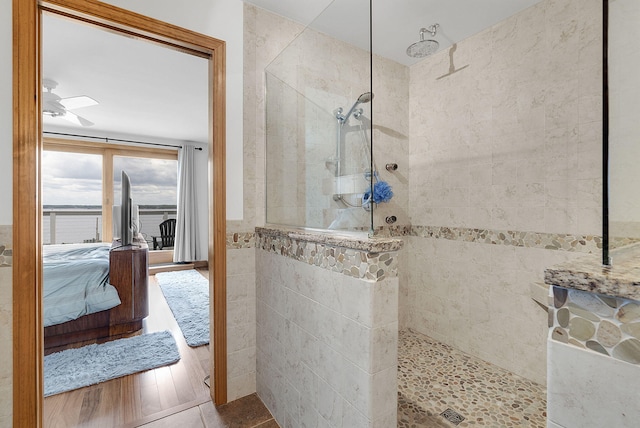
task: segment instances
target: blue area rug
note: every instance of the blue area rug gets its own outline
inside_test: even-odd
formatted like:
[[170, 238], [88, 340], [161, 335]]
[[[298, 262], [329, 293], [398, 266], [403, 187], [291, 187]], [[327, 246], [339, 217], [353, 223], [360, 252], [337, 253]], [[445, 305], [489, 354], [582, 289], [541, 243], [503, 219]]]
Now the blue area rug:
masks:
[[174, 338], [169, 331], [164, 331], [111, 341], [106, 343], [88, 345], [80, 348], [70, 349], [44, 356], [44, 397], [91, 385], [135, 373], [171, 364], [180, 360], [180, 355]]
[[179, 326], [188, 345], [194, 347], [209, 344], [209, 281], [195, 270], [185, 270], [183, 271], [165, 272], [156, 274], [156, 278], [168, 304]]

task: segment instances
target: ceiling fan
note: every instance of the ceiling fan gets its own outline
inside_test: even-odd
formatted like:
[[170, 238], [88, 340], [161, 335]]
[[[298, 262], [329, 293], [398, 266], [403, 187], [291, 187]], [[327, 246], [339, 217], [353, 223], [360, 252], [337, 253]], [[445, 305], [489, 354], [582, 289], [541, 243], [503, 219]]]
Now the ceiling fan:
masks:
[[56, 81], [50, 79], [42, 78], [42, 84], [45, 89], [42, 94], [42, 110], [43, 114], [53, 117], [61, 117], [77, 125], [86, 127], [94, 125], [94, 123], [68, 110], [70, 110], [100, 104], [94, 99], [85, 95], [65, 98], [62, 98], [52, 91], [59, 85]]

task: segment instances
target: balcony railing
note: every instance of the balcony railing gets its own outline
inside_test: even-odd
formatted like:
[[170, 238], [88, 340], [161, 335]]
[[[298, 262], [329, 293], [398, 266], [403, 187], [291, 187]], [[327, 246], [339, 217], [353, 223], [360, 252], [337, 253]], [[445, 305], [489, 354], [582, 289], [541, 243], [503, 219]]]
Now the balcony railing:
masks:
[[[102, 211], [98, 209], [43, 209], [43, 244], [102, 242]], [[139, 217], [141, 225], [140, 231], [147, 240], [151, 240], [151, 236], [159, 234], [159, 223], [168, 218], [176, 218], [177, 209], [153, 208], [139, 210]]]

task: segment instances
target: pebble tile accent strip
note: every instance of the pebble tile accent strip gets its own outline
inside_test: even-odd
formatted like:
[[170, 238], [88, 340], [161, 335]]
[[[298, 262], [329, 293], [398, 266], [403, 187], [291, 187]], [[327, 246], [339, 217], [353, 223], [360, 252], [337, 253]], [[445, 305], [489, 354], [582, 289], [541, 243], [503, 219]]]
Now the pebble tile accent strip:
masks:
[[[437, 226], [403, 225], [392, 226], [381, 226], [375, 229], [374, 235], [395, 237], [410, 236], [439, 239], [458, 240], [496, 245], [510, 245], [522, 247], [538, 248], [565, 251], [591, 253], [600, 251], [602, 247], [602, 240], [600, 236], [582, 235], [556, 234], [533, 232], [447, 227]], [[610, 238], [610, 248], [617, 248], [640, 241], [635, 238]]]
[[253, 232], [237, 232], [233, 233], [226, 233], [226, 245], [227, 249], [242, 249], [251, 248], [255, 247], [256, 238], [256, 234]]
[[292, 239], [310, 242], [316, 242], [330, 246], [348, 248], [363, 251], [370, 253], [377, 253], [395, 251], [401, 249], [404, 243], [401, 239], [390, 237], [378, 236], [371, 238], [365, 233], [341, 233], [341, 231], [325, 231], [327, 230], [316, 231], [299, 229], [277, 228], [256, 227], [256, 232], [264, 236], [288, 237]]
[[2, 225], [0, 228], [0, 268], [5, 267], [11, 267], [13, 262], [12, 247], [12, 225]]
[[[533, 232], [463, 228], [427, 226], [410, 226], [410, 236], [483, 243], [495, 245], [509, 245], [513, 246], [586, 253], [600, 252], [602, 246], [602, 239], [598, 236], [585, 235], [581, 236], [565, 234], [556, 234]], [[619, 239], [614, 242], [619, 246], [633, 242], [633, 239]]]
[[[375, 227], [373, 236], [395, 238], [409, 236], [428, 238], [455, 240], [483, 243], [494, 245], [509, 245], [523, 247], [575, 252], [590, 253], [600, 252], [602, 248], [602, 240], [601, 236], [587, 235], [553, 234], [548, 233], [500, 230], [414, 225], [387, 225]], [[619, 248], [634, 243], [640, 242], [638, 238], [622, 238], [610, 237], [610, 248]], [[350, 228], [348, 232], [367, 232], [367, 228]]]
[[[401, 331], [399, 336], [398, 369], [398, 428], [431, 427], [517, 427], [542, 428], [546, 427], [546, 391], [544, 387], [423, 335], [409, 331]], [[448, 409], [454, 410], [465, 418], [456, 425], [448, 421], [441, 414]]]
[[579, 290], [562, 288], [554, 285], [550, 308], [550, 319], [551, 339], [583, 349], [588, 349], [633, 364], [640, 365], [640, 302], [623, 298], [606, 296]]
[[386, 278], [398, 276], [397, 251], [379, 252], [370, 252], [362, 250], [331, 245], [326, 243], [309, 241], [301, 238], [290, 236], [286, 231], [279, 235], [276, 230], [269, 229], [267, 233], [263, 228], [257, 228], [257, 248], [287, 257], [349, 276], [374, 281], [381, 281]]

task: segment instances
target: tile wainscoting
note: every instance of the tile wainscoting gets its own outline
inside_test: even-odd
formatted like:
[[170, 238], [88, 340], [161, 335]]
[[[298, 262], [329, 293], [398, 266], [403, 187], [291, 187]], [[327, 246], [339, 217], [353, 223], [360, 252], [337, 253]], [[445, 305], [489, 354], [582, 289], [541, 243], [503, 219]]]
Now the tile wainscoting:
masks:
[[[256, 253], [257, 295], [257, 392], [281, 426], [317, 426], [345, 427], [360, 426], [381, 427], [396, 426], [397, 402], [398, 284], [396, 258], [400, 242], [396, 240], [385, 240], [383, 246], [395, 250], [375, 253], [367, 249], [365, 240], [355, 244], [356, 248], [337, 247], [326, 243], [293, 237], [291, 233], [259, 229]], [[380, 244], [381, 240], [372, 240], [373, 249]]]

